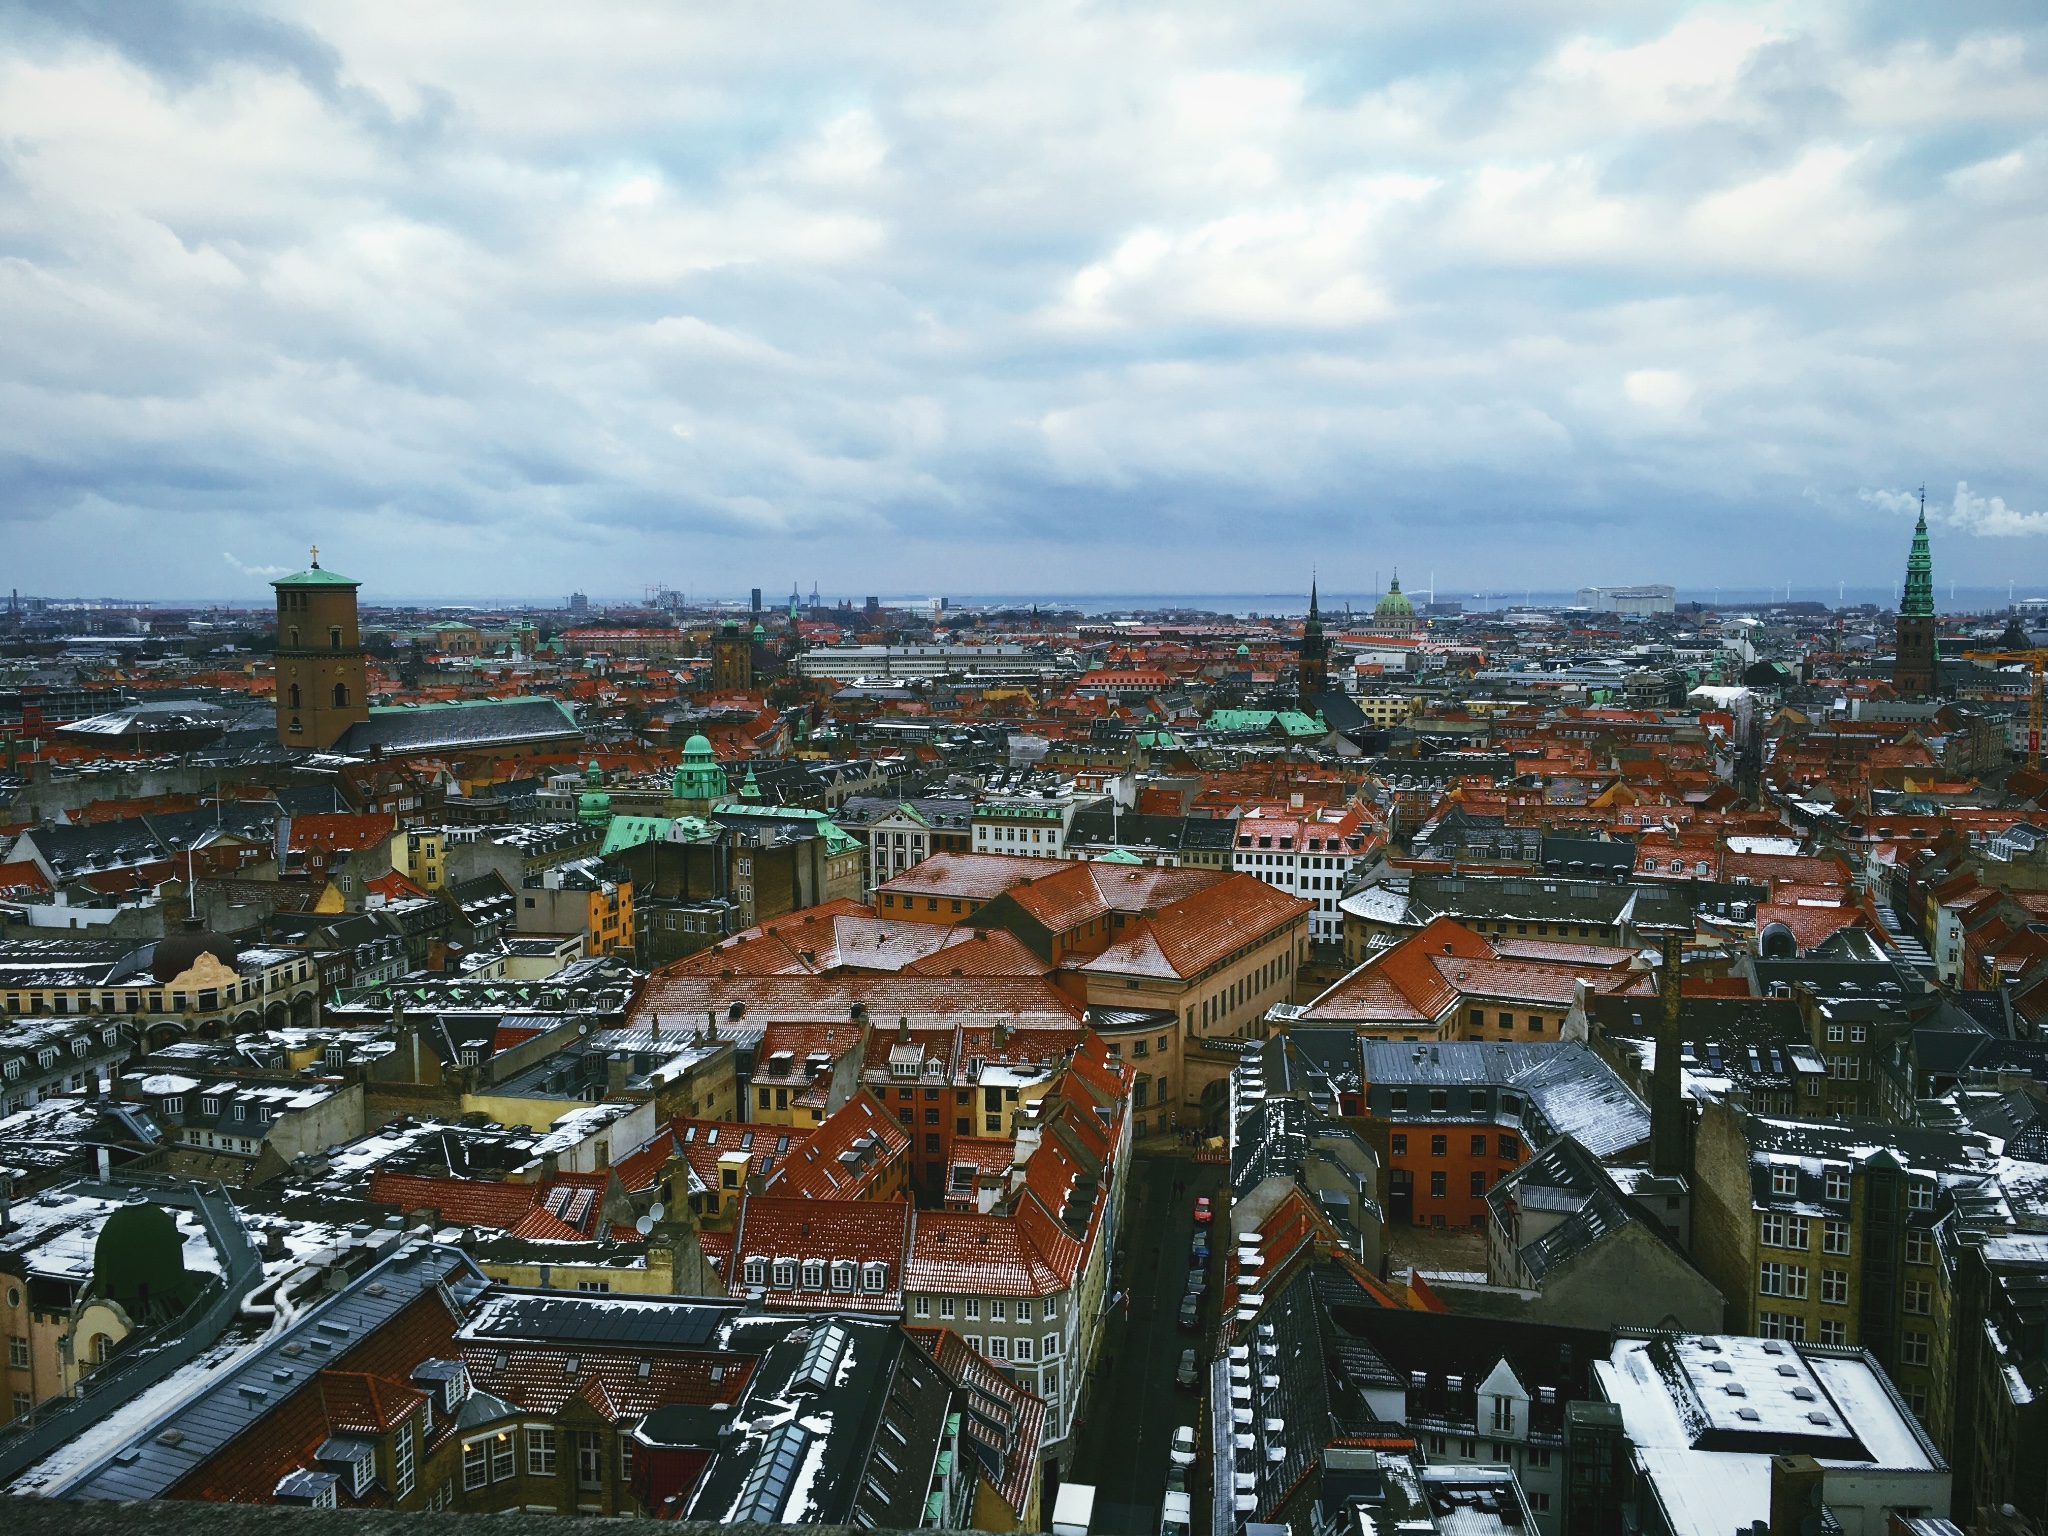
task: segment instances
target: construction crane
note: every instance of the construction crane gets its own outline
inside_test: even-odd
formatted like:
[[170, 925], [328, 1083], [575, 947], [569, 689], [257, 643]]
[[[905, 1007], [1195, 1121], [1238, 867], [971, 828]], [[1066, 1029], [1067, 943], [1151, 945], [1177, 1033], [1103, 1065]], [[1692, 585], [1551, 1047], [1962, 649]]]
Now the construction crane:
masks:
[[2028, 666], [2031, 676], [2026, 763], [2031, 770], [2039, 771], [2041, 767], [2044, 663], [2048, 663], [2048, 649], [2031, 649], [2008, 651], [1970, 651], [1964, 653], [1965, 659], [1988, 662], [2019, 663]]

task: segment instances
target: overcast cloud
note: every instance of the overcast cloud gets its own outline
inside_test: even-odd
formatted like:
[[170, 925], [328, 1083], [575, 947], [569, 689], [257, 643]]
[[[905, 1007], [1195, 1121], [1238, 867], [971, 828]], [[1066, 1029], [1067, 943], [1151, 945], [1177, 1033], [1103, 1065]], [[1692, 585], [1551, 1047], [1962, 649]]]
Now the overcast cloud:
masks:
[[621, 6], [15, 3], [0, 12], [0, 584], [45, 592], [256, 596], [311, 543], [378, 594], [629, 592], [659, 580], [695, 594], [818, 582], [825, 592], [1232, 591], [1296, 584], [1310, 562], [1353, 590], [1394, 565], [1468, 584], [1896, 582], [1918, 485], [1928, 484], [1939, 581], [2047, 582], [2048, 33], [2039, 4], [1697, 6], [1392, 3]]

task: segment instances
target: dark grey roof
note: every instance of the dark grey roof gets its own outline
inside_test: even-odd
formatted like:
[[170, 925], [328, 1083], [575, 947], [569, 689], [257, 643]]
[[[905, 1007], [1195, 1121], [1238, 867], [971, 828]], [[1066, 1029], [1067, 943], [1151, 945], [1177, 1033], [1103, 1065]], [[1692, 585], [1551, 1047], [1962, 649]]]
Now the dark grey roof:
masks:
[[1600, 1243], [1630, 1222], [1639, 1222], [1683, 1257], [1682, 1251], [1660, 1223], [1646, 1220], [1598, 1161], [1572, 1137], [1561, 1137], [1494, 1187], [1486, 1199], [1497, 1213], [1512, 1201], [1534, 1208], [1545, 1204], [1538, 1192], [1565, 1192], [1576, 1204], [1568, 1217], [1519, 1250], [1520, 1261], [1531, 1277], [1538, 1281], [1561, 1264]]
[[699, 1348], [709, 1342], [740, 1304], [702, 1298], [681, 1302], [676, 1297], [611, 1296], [608, 1304], [594, 1305], [590, 1298], [538, 1292], [504, 1292], [488, 1300], [464, 1327], [460, 1337], [467, 1342], [514, 1339], [531, 1342], [615, 1345], [622, 1347]]
[[424, 1293], [444, 1284], [458, 1308], [474, 1299], [489, 1282], [459, 1250], [428, 1244], [406, 1244], [330, 1299], [309, 1309], [270, 1343], [146, 1426], [127, 1444], [50, 1491], [69, 1498], [124, 1500], [158, 1497], [301, 1390], [316, 1390], [320, 1368], [385, 1324]]
[[469, 751], [498, 746], [582, 737], [582, 731], [568, 707], [554, 698], [535, 697], [403, 707], [373, 710], [369, 719], [352, 724], [332, 748], [335, 753], [363, 757], [378, 749], [386, 756]]

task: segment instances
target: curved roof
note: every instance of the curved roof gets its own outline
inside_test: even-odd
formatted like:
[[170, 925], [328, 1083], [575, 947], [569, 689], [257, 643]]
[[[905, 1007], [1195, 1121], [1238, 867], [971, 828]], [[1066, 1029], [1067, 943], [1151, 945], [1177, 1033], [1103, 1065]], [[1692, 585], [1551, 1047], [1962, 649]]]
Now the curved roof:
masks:
[[1379, 599], [1375, 606], [1375, 615], [1399, 615], [1412, 616], [1414, 612], [1412, 601], [1401, 591], [1397, 575], [1393, 578], [1389, 591]]
[[358, 588], [362, 584], [355, 580], [321, 568], [316, 563], [308, 569], [278, 579], [272, 582], [273, 587], [337, 587]]

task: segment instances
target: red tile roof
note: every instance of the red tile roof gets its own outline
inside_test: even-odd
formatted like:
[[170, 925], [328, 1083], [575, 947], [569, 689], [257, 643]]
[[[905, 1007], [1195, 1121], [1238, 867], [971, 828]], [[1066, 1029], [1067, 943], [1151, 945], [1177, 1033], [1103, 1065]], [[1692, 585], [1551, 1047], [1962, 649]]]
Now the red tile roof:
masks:
[[880, 1187], [890, 1171], [908, 1156], [912, 1136], [863, 1088], [840, 1109], [812, 1131], [808, 1141], [786, 1159], [769, 1179], [770, 1193], [815, 1198], [861, 1198]]
[[1079, 1020], [1081, 1007], [1044, 976], [999, 976], [849, 975], [830, 977], [799, 975], [743, 976], [691, 975], [662, 970], [650, 977], [630, 1012], [629, 1024], [644, 1029], [650, 1017], [701, 1019], [712, 1009], [723, 1019], [731, 1002], [743, 1002], [749, 1017], [777, 1021], [826, 1023], [850, 1020], [853, 1005], [860, 1002], [878, 1022], [908, 1016], [914, 1024], [950, 1024], [963, 1019], [1007, 1020], [1016, 1023]]
[[[753, 1294], [746, 1270], [750, 1260], [770, 1265], [770, 1279], [761, 1299], [770, 1310], [847, 1310], [901, 1315], [905, 1271], [912, 1247], [912, 1226], [917, 1214], [907, 1202], [750, 1195], [743, 1202], [733, 1241], [734, 1262], [727, 1274], [729, 1292], [737, 1296]], [[772, 1283], [772, 1263], [779, 1258], [799, 1261], [799, 1284], [796, 1290], [778, 1289]], [[833, 1287], [831, 1268], [833, 1261], [851, 1261], [857, 1268], [852, 1292]], [[822, 1289], [805, 1289], [801, 1282], [801, 1264], [807, 1260], [825, 1263], [825, 1284]], [[866, 1289], [864, 1265], [886, 1265], [886, 1287], [879, 1293]]]

